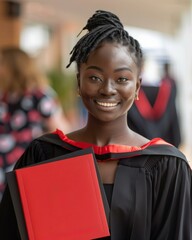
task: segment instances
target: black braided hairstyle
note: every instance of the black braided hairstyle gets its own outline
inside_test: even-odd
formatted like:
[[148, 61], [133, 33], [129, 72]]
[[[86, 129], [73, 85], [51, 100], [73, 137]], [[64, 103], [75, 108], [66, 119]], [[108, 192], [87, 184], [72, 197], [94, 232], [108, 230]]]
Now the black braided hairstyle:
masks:
[[66, 67], [67, 69], [71, 64], [74, 60], [77, 64], [78, 71], [81, 63], [86, 62], [90, 53], [94, 50], [103, 42], [116, 42], [128, 47], [130, 53], [134, 55], [133, 59], [141, 71], [142, 63], [142, 51], [139, 42], [128, 34], [128, 33], [124, 28], [119, 18], [114, 14], [108, 11], [101, 10], [97, 10], [93, 16], [89, 18], [85, 27], [81, 31], [78, 35], [79, 36], [84, 29], [89, 31], [79, 40], [70, 53], [71, 55], [69, 63]]

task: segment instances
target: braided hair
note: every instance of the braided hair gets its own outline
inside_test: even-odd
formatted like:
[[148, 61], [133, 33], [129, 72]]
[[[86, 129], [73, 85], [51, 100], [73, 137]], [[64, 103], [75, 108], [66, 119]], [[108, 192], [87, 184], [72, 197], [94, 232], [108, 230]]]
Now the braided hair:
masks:
[[130, 52], [134, 55], [133, 59], [141, 71], [142, 63], [142, 51], [139, 42], [128, 34], [128, 33], [124, 28], [119, 18], [114, 14], [110, 12], [102, 10], [97, 10], [93, 16], [89, 18], [85, 27], [81, 31], [78, 35], [79, 36], [84, 29], [89, 31], [79, 40], [70, 53], [71, 55], [69, 63], [66, 67], [68, 68], [74, 60], [77, 64], [78, 71], [81, 63], [86, 62], [90, 53], [97, 48], [99, 44], [104, 41], [109, 42], [114, 42], [122, 44], [123, 46], [127, 46]]

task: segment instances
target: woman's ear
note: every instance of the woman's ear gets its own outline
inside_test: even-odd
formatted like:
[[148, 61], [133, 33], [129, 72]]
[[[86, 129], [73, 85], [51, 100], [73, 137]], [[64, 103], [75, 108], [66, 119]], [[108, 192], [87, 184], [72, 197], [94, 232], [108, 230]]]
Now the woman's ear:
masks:
[[76, 74], [77, 84], [77, 95], [80, 96], [80, 74], [78, 73]]
[[139, 96], [138, 98], [139, 94], [139, 91], [141, 86], [142, 78], [141, 76], [140, 76], [137, 81], [136, 86], [135, 99], [138, 100], [139, 100]]
[[142, 81], [142, 77], [140, 75], [137, 81], [136, 88], [136, 92], [138, 93], [141, 86]]
[[76, 75], [77, 83], [78, 89], [80, 86], [80, 74], [78, 73]]

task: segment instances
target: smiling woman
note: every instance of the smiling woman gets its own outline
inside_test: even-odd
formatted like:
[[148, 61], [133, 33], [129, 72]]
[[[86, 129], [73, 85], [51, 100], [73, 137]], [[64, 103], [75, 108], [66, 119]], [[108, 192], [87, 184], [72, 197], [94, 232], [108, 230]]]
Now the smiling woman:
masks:
[[[75, 60], [77, 67], [77, 79], [79, 92], [83, 102], [88, 111], [88, 118], [85, 127], [67, 134], [59, 130], [51, 134], [45, 135], [34, 140], [26, 151], [16, 164], [15, 169], [82, 149], [89, 148], [93, 149], [98, 166], [99, 173], [103, 184], [110, 209], [109, 224], [110, 236], [105, 236], [101, 239], [122, 240], [126, 239], [135, 240], [159, 240], [163, 239], [180, 240], [192, 240], [192, 215], [191, 170], [185, 156], [176, 148], [169, 143], [159, 138], [149, 140], [131, 130], [127, 124], [127, 113], [138, 96], [141, 83], [140, 73], [142, 66], [142, 51], [139, 42], [129, 35], [116, 15], [108, 11], [98, 10], [88, 21], [84, 28], [87, 32], [77, 43], [71, 53], [70, 61], [67, 67]], [[0, 208], [0, 237], [5, 240], [14, 239], [19, 239], [17, 233], [17, 225], [8, 188], [4, 195]], [[76, 239], [81, 239], [78, 235]]]
[[[138, 92], [140, 84], [140, 79], [138, 78], [137, 67], [130, 56], [127, 53], [127, 48], [119, 44], [104, 43], [100, 46], [97, 51], [92, 52], [89, 57], [86, 63], [82, 63], [80, 72], [78, 75], [78, 81], [79, 93], [88, 111], [88, 112], [92, 113], [91, 116], [95, 116], [97, 120], [101, 119], [104, 121], [108, 121], [116, 119], [124, 115], [131, 106]], [[105, 145], [104, 141], [102, 145]]]

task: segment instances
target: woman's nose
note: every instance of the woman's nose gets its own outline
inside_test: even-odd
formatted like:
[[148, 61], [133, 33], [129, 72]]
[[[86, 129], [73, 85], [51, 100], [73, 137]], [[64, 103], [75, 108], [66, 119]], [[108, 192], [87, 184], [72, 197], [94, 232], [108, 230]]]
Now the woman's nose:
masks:
[[103, 82], [100, 88], [100, 93], [104, 95], [109, 95], [113, 94], [112, 95], [116, 93], [116, 88], [115, 84], [113, 80], [106, 80], [108, 81], [103, 81]]

